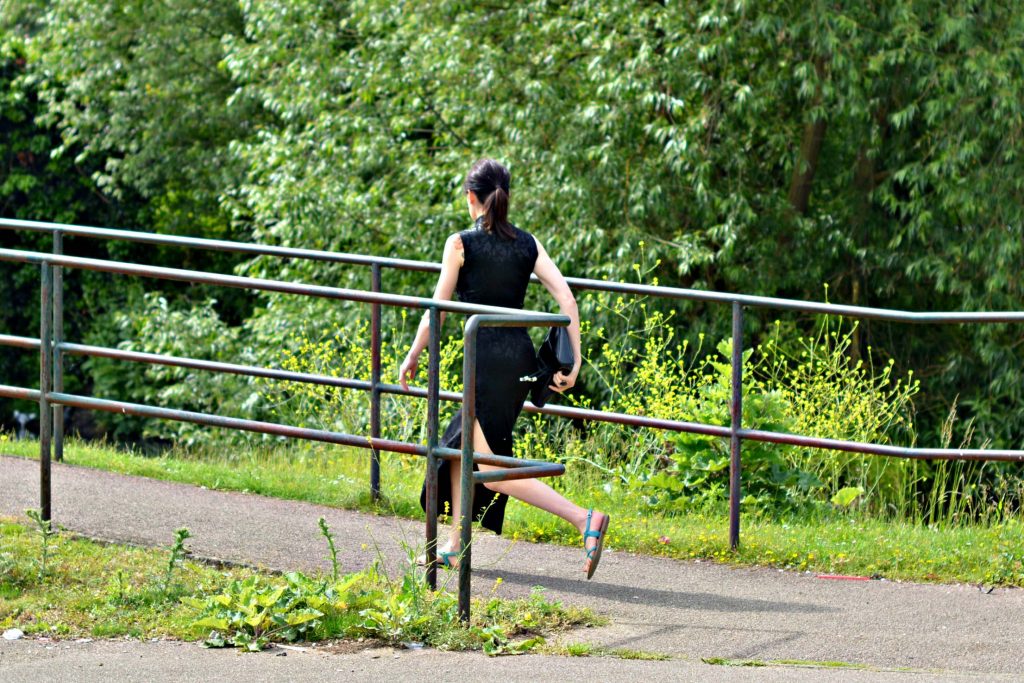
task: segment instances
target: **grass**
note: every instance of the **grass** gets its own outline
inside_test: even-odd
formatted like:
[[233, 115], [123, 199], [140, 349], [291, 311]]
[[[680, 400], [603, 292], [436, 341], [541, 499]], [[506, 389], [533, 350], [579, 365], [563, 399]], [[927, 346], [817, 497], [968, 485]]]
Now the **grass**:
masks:
[[[599, 479], [594, 469], [570, 466], [566, 476], [551, 483], [580, 504], [602, 508], [613, 515], [607, 548], [685, 559], [903, 580], [1024, 586], [1024, 526], [1018, 517], [999, 524], [949, 525], [924, 525], [873, 518], [854, 511], [823, 516], [780, 519], [758, 514], [743, 514], [739, 551], [729, 550], [726, 516], [712, 513], [653, 514], [639, 497]], [[418, 500], [422, 477], [423, 459], [387, 454], [383, 455], [382, 484], [386, 499], [374, 505], [368, 495], [368, 458], [367, 451], [320, 446], [192, 453], [176, 450], [155, 458], [71, 441], [65, 447], [67, 463], [124, 473], [333, 506], [421, 519]], [[511, 500], [507, 514], [506, 535], [512, 539], [580, 545], [579, 534], [570, 525], [536, 509]], [[4, 452], [34, 458], [38, 450], [36, 442], [7, 442], [3, 447]]]
[[137, 638], [167, 637], [191, 639], [203, 634], [190, 626], [195, 617], [194, 610], [181, 604], [178, 599], [183, 595], [217, 589], [249, 572], [233, 569], [219, 569], [187, 560], [178, 567], [166, 591], [163, 584], [169, 552], [128, 546], [101, 544], [58, 534], [52, 541], [46, 574], [41, 580], [37, 573], [37, 560], [40, 550], [40, 534], [10, 519], [0, 519], [0, 630], [16, 627], [27, 633], [60, 637], [84, 637], [103, 638], [121, 636]]
[[[523, 651], [542, 645], [544, 635], [582, 625], [601, 625], [607, 621], [585, 609], [565, 607], [536, 591], [527, 599], [507, 600], [494, 595], [475, 600], [472, 623], [467, 628], [459, 621], [455, 596], [446, 591], [431, 592], [421, 580], [392, 579], [372, 568], [334, 580], [331, 576], [308, 577], [295, 573], [280, 577], [249, 569], [217, 568], [185, 559], [175, 564], [173, 574], [167, 570], [173, 551], [99, 543], [58, 533], [50, 538], [45, 570], [41, 561], [43, 534], [10, 518], [0, 518], [0, 630], [16, 627], [27, 633], [61, 638], [158, 637], [193, 640], [208, 636], [211, 627], [195, 624], [200, 616], [235, 614], [240, 621], [265, 609], [266, 622], [290, 616], [310, 596], [320, 596], [323, 616], [304, 636], [311, 640], [361, 637], [390, 644], [412, 641], [449, 649], [480, 649], [493, 654]], [[247, 586], [260, 587], [266, 595], [284, 586], [293, 586], [287, 601], [265, 602], [245, 592]], [[223, 642], [237, 638], [237, 630], [217, 636]]]
[[620, 659], [654, 661], [665, 661], [673, 659], [669, 654], [624, 648], [608, 648], [587, 643], [567, 643], [558, 646], [545, 648], [543, 653], [574, 657], [611, 657]]
[[794, 667], [862, 670], [871, 670], [870, 666], [859, 664], [831, 661], [796, 660], [792, 659], [772, 660], [732, 659], [718, 657], [702, 658], [702, 661], [707, 664], [722, 666], [747, 667], [789, 666]]

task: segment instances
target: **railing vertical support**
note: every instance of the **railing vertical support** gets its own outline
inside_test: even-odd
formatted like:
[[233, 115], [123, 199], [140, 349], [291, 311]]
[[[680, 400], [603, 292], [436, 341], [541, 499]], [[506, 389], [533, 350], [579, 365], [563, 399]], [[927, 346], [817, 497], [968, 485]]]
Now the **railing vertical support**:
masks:
[[[381, 349], [381, 303], [372, 303], [371, 309], [371, 438], [376, 439], [381, 436], [380, 413]], [[380, 498], [380, 451], [375, 448], [371, 448], [371, 469], [370, 476], [371, 500], [375, 502]], [[377, 263], [373, 263], [371, 270], [371, 292], [381, 293], [381, 266]]]
[[41, 269], [40, 351], [40, 395], [39, 404], [40, 426], [39, 432], [40, 452], [40, 511], [43, 520], [51, 520], [51, 458], [52, 410], [48, 396], [51, 390], [52, 370], [52, 327], [53, 319], [52, 276], [51, 267], [48, 262], [42, 262]]
[[742, 359], [743, 347], [742, 342], [743, 310], [740, 302], [733, 302], [732, 315], [731, 402], [730, 406], [731, 424], [730, 455], [729, 539], [731, 549], [736, 550], [739, 545], [741, 481], [741, 439], [739, 434], [742, 424]]
[[429, 310], [429, 324], [427, 410], [426, 505], [426, 578], [431, 589], [437, 589], [437, 517], [438, 461], [434, 450], [438, 446], [440, 374], [440, 334], [441, 322], [439, 309], [432, 306]]
[[[64, 340], [63, 291], [63, 275], [61, 266], [52, 266], [54, 319], [53, 324], [53, 387], [55, 392], [62, 393], [64, 389], [63, 356], [61, 346]], [[55, 460], [59, 462], [63, 461], [64, 431], [64, 406], [52, 406], [53, 416], [53, 452]], [[63, 255], [63, 232], [58, 230], [53, 233], [53, 254], [58, 255]]]
[[475, 314], [466, 321], [464, 335], [464, 346], [462, 424], [461, 493], [461, 518], [459, 522], [460, 540], [458, 609], [460, 618], [467, 623], [470, 618], [471, 554], [471, 541], [473, 514], [473, 499], [474, 483], [473, 479], [474, 449], [473, 438], [475, 422], [475, 390], [477, 343], [477, 334], [479, 327], [479, 319]]

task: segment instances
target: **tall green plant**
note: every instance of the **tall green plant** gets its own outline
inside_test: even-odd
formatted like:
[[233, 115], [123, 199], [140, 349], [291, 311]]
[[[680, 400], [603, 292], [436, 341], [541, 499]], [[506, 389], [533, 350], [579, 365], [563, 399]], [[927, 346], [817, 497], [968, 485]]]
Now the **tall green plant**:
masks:
[[51, 539], [58, 534], [52, 527], [52, 522], [48, 519], [43, 519], [41, 511], [37, 509], [29, 509], [24, 512], [34, 523], [37, 534], [39, 537], [40, 546], [39, 555], [36, 561], [37, 571], [37, 577], [39, 581], [44, 581], [48, 573], [48, 563], [50, 552]]
[[[784, 342], [781, 325], [776, 325], [776, 337], [743, 353], [743, 425], [749, 428], [880, 443], [913, 441], [912, 400], [919, 387], [912, 377], [896, 378], [891, 362], [878, 369], [870, 361], [850, 362], [851, 329], [840, 330], [836, 321], [825, 320], [816, 335]], [[580, 403], [618, 412], [716, 425], [728, 424], [731, 395], [731, 340], [722, 340], [713, 350], [705, 349], [703, 336], [696, 347], [675, 340], [676, 331], [659, 311], [647, 312], [645, 304], [608, 298], [615, 315], [630, 317], [633, 339], [609, 338], [602, 329], [588, 329], [588, 336], [601, 342], [586, 355], [585, 373], [597, 378], [604, 400]], [[618, 477], [620, 484], [644, 496], [653, 507], [667, 510], [699, 508], [720, 503], [728, 493], [729, 443], [723, 440], [685, 433], [676, 435], [598, 423], [581, 432], [536, 416], [518, 447], [523, 455], [580, 461]], [[877, 512], [897, 508], [902, 515], [912, 512], [914, 480], [907, 462], [748, 441], [743, 442], [744, 503], [772, 511], [823, 505], [842, 488], [863, 487], [865, 506]]]

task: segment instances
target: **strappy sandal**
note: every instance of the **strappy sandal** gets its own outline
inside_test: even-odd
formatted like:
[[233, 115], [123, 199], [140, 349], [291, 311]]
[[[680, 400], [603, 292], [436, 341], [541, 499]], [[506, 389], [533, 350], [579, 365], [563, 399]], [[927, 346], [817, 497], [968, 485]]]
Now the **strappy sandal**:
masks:
[[[438, 565], [447, 569], [457, 569], [458, 567], [457, 560], [462, 551], [442, 551], [437, 554], [437, 563]], [[420, 556], [416, 561], [416, 565], [420, 567], [425, 567], [427, 563], [425, 556]], [[457, 559], [454, 563], [452, 560], [453, 557]]]
[[587, 579], [590, 580], [595, 572], [600, 559], [606, 534], [610, 520], [610, 516], [606, 513], [598, 530], [591, 530], [591, 521], [594, 510], [590, 509], [587, 514], [587, 519], [586, 528], [583, 534], [585, 546], [587, 538], [597, 538], [596, 544], [586, 551], [584, 569], [587, 573]]
[[458, 558], [462, 551], [456, 551], [444, 552], [445, 551], [438, 553], [438, 561], [440, 565], [447, 569], [457, 569], [458, 565], [451, 560], [452, 557]]

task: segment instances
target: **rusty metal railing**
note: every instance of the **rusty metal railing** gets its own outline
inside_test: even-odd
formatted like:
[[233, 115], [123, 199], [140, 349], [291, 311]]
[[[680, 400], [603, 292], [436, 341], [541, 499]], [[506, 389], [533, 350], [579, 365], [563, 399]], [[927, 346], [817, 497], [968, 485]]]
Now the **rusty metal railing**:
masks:
[[[742, 441], [747, 439], [795, 446], [916, 459], [987, 460], [1024, 462], [1024, 450], [923, 448], [876, 444], [742, 428], [742, 336], [745, 308], [763, 308], [916, 324], [983, 324], [1024, 322], [1024, 311], [992, 312], [915, 312], [660, 286], [578, 278], [566, 278], [572, 289], [614, 292], [622, 294], [725, 304], [731, 306], [733, 335], [730, 422], [728, 426], [665, 419], [550, 404], [540, 409], [527, 402], [523, 409], [561, 417], [613, 423], [726, 438], [730, 440], [730, 495], [729, 512], [730, 546], [737, 548], [739, 540]], [[382, 268], [439, 273], [440, 265], [435, 263], [358, 254], [341, 253], [89, 227], [0, 218], [0, 229], [21, 230], [53, 234], [55, 253], [60, 253], [63, 235], [205, 249], [251, 255], [301, 259], [364, 266], [371, 268], [371, 292], [381, 292]], [[368, 383], [351, 380], [342, 386], [367, 390], [371, 393], [371, 439], [380, 437], [380, 395], [387, 393], [432, 397], [432, 389], [415, 389], [405, 392], [397, 385], [380, 382], [380, 303], [371, 303], [371, 379]], [[375, 497], [380, 493], [379, 449], [372, 448], [371, 495]], [[63, 353], [85, 353], [81, 345], [57, 344]], [[435, 394], [442, 400], [462, 401], [462, 394], [440, 391]], [[166, 357], [146, 361], [180, 365], [182, 360]], [[220, 367], [220, 371], [253, 374], [236, 365], [234, 370]], [[0, 336], [0, 345], [13, 343], [10, 337]], [[56, 444], [63, 434], [59, 427], [54, 434]], [[283, 371], [265, 371], [282, 378]], [[59, 302], [61, 293], [57, 290], [55, 301]]]
[[[465, 353], [470, 371], [469, 382], [475, 372], [476, 330], [479, 325], [528, 326], [567, 326], [571, 320], [566, 316], [440, 300], [150, 266], [5, 249], [0, 249], [0, 261], [40, 265], [41, 289], [40, 339], [0, 335], [0, 345], [40, 350], [40, 390], [0, 385], [0, 396], [38, 401], [40, 408], [40, 506], [43, 519], [51, 520], [51, 438], [54, 433], [53, 410], [64, 406], [188, 422], [231, 429], [259, 432], [341, 445], [427, 456], [426, 534], [427, 582], [436, 588], [437, 458], [462, 461], [462, 491], [469, 491], [461, 520], [464, 555], [459, 564], [459, 609], [463, 619], [469, 619], [471, 562], [472, 487], [477, 483], [562, 475], [565, 465], [475, 452], [468, 438], [461, 451], [438, 447], [440, 311], [469, 314], [465, 334]], [[372, 391], [372, 384], [355, 380], [177, 357], [69, 343], [53, 338], [63, 314], [63, 298], [55, 307], [55, 269], [59, 267], [301, 295], [427, 310], [429, 319], [428, 420], [428, 441], [425, 445], [301, 427], [68, 394], [52, 386], [63, 353], [110, 358], [337, 386]], [[463, 403], [463, 419], [470, 425], [475, 418], [472, 401]], [[500, 466], [502, 470], [474, 473], [473, 463]]]

